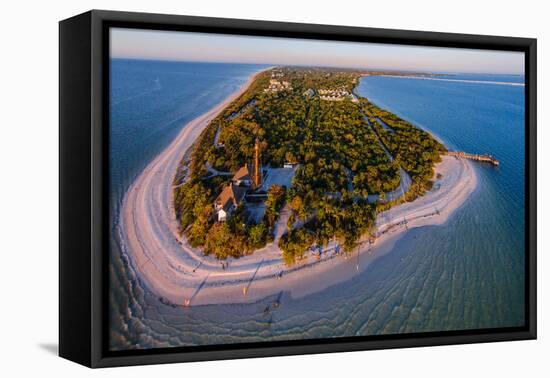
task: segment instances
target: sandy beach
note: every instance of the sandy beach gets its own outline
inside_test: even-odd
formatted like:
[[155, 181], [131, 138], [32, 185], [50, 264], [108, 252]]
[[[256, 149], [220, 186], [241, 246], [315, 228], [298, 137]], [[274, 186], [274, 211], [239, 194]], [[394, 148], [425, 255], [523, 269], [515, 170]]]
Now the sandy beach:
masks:
[[463, 204], [476, 187], [476, 174], [470, 162], [446, 155], [435, 168], [436, 176], [440, 174], [432, 190], [413, 202], [400, 205], [378, 215], [376, 222], [380, 234], [374, 245], [362, 244], [357, 253], [347, 256], [335, 254], [334, 244], [330, 244], [320, 258], [311, 254], [298, 264], [291, 267], [284, 266], [278, 246], [272, 244], [248, 256], [237, 259], [228, 259], [228, 268], [222, 268], [221, 262], [212, 257], [204, 256], [199, 250], [191, 248], [179, 234], [173, 206], [173, 180], [182, 157], [212, 119], [218, 115], [227, 105], [246, 90], [255, 77], [251, 77], [243, 87], [214, 108], [185, 125], [175, 140], [147, 166], [130, 187], [124, 198], [121, 213], [120, 232], [124, 251], [129, 257], [142, 281], [165, 303], [194, 306], [209, 304], [254, 302], [267, 296], [287, 291], [294, 297], [300, 297], [323, 289], [336, 283], [348, 280], [363, 270], [377, 257], [389, 252], [398, 238], [411, 228], [445, 223], [454, 211]]

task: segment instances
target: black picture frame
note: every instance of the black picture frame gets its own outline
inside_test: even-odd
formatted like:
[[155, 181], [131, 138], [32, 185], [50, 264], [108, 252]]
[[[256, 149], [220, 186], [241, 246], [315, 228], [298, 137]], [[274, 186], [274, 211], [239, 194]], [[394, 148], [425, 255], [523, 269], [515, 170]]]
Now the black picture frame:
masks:
[[[289, 355], [501, 341], [536, 339], [536, 129], [536, 39], [335, 26], [152, 14], [94, 10], [59, 22], [59, 96], [60, 158], [59, 293], [59, 356], [90, 367], [101, 367]], [[113, 352], [108, 351], [107, 311], [108, 281], [108, 174], [108, 118], [109, 48], [108, 31], [109, 27], [122, 27], [229, 34], [431, 46], [517, 51], [525, 52], [526, 107], [525, 132], [526, 173], [525, 318], [525, 327], [380, 336], [346, 337], [342, 338], [185, 347]]]

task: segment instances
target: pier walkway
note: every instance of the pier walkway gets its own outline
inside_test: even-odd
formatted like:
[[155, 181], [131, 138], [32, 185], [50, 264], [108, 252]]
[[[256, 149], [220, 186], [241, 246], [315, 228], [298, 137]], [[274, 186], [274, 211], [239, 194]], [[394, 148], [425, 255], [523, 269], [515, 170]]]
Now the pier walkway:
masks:
[[497, 166], [499, 165], [499, 161], [491, 155], [485, 154], [472, 154], [464, 152], [456, 151], [458, 152], [453, 152], [449, 151], [446, 155], [453, 156], [458, 158], [462, 158], [483, 162], [487, 162]]

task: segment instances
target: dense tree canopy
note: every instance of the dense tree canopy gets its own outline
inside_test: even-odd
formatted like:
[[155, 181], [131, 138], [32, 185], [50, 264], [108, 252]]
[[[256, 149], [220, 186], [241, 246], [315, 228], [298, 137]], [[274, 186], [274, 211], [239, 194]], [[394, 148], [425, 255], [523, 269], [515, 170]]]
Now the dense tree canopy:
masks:
[[[377, 206], [391, 206], [383, 196], [400, 186], [400, 167], [409, 173], [413, 182], [404, 199], [411, 201], [430, 187], [434, 164], [440, 160], [440, 155], [446, 149], [428, 133], [363, 98], [357, 98], [353, 91], [362, 73], [358, 71], [304, 68], [279, 68], [259, 74], [248, 90], [211, 121], [199, 138], [193, 150], [188, 181], [174, 189], [174, 203], [181, 229], [193, 246], [202, 246], [205, 253], [214, 255], [219, 258], [236, 257], [262, 247], [272, 238], [273, 229], [286, 200], [292, 212], [285, 236], [279, 241], [286, 263], [295, 263], [305, 250], [314, 243], [324, 245], [336, 238], [347, 251], [352, 250], [358, 239], [373, 228]], [[285, 162], [299, 164], [290, 189], [272, 185], [265, 201], [265, 214], [259, 222], [254, 221], [243, 205], [226, 223], [217, 223], [213, 216], [213, 201], [230, 179], [226, 176], [210, 177], [208, 164], [219, 171], [233, 172], [253, 160], [255, 139], [261, 140], [262, 164], [267, 167], [282, 167]], [[318, 95], [328, 88], [342, 94], [337, 100], [329, 101]], [[276, 90], [269, 90], [270, 80], [290, 83]], [[380, 194], [380, 199], [376, 205], [367, 201], [368, 194]]]
[[434, 164], [441, 161], [440, 155], [446, 151], [445, 147], [428, 133], [416, 127], [410, 123], [387, 111], [379, 108], [365, 99], [361, 99], [361, 104], [370, 124], [384, 145], [391, 153], [395, 159], [396, 163], [409, 173], [413, 181], [408, 198], [413, 199], [422, 194], [431, 187], [431, 180], [434, 174]]

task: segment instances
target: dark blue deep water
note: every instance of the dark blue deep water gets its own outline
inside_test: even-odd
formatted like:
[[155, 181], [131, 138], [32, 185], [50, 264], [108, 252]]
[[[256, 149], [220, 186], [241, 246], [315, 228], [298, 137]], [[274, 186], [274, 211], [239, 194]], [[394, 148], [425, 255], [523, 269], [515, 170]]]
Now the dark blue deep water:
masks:
[[[492, 153], [502, 162], [498, 168], [475, 164], [479, 187], [445, 225], [416, 228], [397, 241], [392, 252], [374, 261], [369, 267], [349, 281], [297, 300], [283, 294], [280, 307], [267, 323], [262, 310], [266, 304], [206, 306], [182, 310], [163, 305], [137, 280], [125, 254], [121, 251], [116, 231], [119, 204], [125, 191], [141, 169], [172, 140], [186, 123], [214, 106], [243, 84], [249, 76], [264, 67], [250, 65], [112, 60], [110, 154], [111, 176], [111, 213], [113, 228], [111, 247], [110, 344], [113, 349], [143, 348], [305, 338], [313, 338], [520, 326], [524, 321], [524, 87], [518, 86], [382, 77], [365, 77], [356, 90], [362, 96], [435, 134], [450, 148], [476, 153]], [[493, 75], [456, 75], [445, 78], [519, 83], [524, 80], [521, 76]]]

